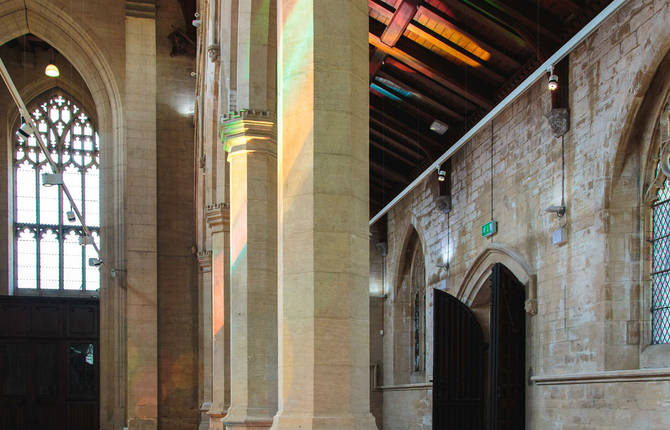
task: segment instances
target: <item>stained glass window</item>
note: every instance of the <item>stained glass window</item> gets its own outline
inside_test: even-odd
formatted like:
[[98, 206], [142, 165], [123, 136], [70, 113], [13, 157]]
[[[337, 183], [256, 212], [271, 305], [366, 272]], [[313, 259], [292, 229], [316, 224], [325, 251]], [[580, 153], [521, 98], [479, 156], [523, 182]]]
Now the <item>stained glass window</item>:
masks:
[[[67, 213], [73, 209], [60, 186], [46, 187], [41, 184], [41, 173], [53, 171], [39, 150], [36, 138], [32, 136], [26, 139], [17, 132], [14, 135], [14, 230], [15, 282], [18, 289], [45, 290], [72, 290], [91, 291], [98, 290], [100, 285], [99, 268], [87, 265], [88, 257], [98, 257], [92, 245], [79, 246], [79, 237], [84, 234], [78, 220], [71, 221]], [[47, 146], [54, 161], [63, 173], [63, 179], [82, 214], [96, 244], [100, 247], [99, 166], [99, 137], [94, 125], [89, 117], [77, 104], [61, 93], [53, 94], [36, 100], [29, 109], [44, 142]]]
[[652, 344], [665, 344], [670, 343], [670, 184], [667, 178], [663, 186], [658, 191], [656, 200], [653, 205], [652, 228], [652, 307]]

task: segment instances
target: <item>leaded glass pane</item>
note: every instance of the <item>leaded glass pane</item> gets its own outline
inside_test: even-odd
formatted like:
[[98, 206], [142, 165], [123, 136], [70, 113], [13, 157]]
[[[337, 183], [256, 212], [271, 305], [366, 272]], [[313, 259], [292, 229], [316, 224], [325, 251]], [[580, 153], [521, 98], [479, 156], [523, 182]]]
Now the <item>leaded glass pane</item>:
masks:
[[17, 274], [18, 288], [37, 289], [37, 243], [34, 232], [27, 227], [18, 233], [17, 248]]
[[83, 274], [82, 270], [83, 264], [83, 247], [79, 243], [79, 235], [74, 231], [70, 231], [66, 236], [64, 242], [64, 266], [63, 270], [64, 280], [64, 289], [71, 290], [81, 290], [83, 283]]
[[657, 195], [657, 200], [653, 208], [652, 233], [652, 344], [663, 344], [670, 343], [670, 187], [666, 179], [664, 187], [660, 189]]
[[49, 229], [44, 232], [41, 236], [40, 245], [40, 289], [58, 289], [60, 281], [59, 272], [60, 263], [59, 246], [59, 241], [57, 235], [53, 230]]
[[[39, 152], [37, 140], [34, 136], [25, 139], [15, 132], [14, 168], [15, 204], [14, 222], [15, 226], [16, 285], [20, 288], [62, 290], [98, 290], [100, 283], [99, 268], [87, 266], [88, 257], [99, 257], [91, 245], [83, 246], [79, 244], [79, 237], [82, 233], [78, 220], [68, 221], [67, 212], [73, 209], [60, 186], [46, 187], [41, 184], [41, 173], [53, 172], [44, 155]], [[99, 207], [99, 137], [91, 120], [75, 103], [61, 95], [54, 95], [33, 103], [31, 116], [36, 123], [38, 130], [73, 197], [83, 215], [95, 241], [99, 245], [100, 212]]]
[[36, 180], [36, 172], [33, 166], [28, 161], [24, 161], [16, 168], [16, 214], [15, 221], [21, 223], [36, 223], [36, 217], [37, 199], [36, 194], [37, 185]]

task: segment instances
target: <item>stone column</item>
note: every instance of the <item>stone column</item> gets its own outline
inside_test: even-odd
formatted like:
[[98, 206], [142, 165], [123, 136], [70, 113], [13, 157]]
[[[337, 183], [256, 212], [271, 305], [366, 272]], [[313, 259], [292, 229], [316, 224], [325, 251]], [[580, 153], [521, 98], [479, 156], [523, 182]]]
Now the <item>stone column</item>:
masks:
[[366, 0], [279, 0], [278, 15], [279, 37], [278, 76], [279, 182], [279, 372], [280, 394], [279, 411], [274, 420], [273, 429], [376, 429], [374, 419], [370, 412], [369, 371], [369, 325], [368, 138], [368, 10]]
[[230, 166], [231, 241], [231, 406], [224, 421], [228, 429], [250, 428], [255, 429], [269, 428], [277, 408], [277, 268], [276, 253], [277, 245], [276, 148], [274, 118], [266, 112], [245, 111], [228, 117], [223, 122], [225, 141], [230, 148], [228, 159]]
[[212, 360], [213, 356], [212, 337], [210, 329], [212, 326], [212, 315], [211, 311], [212, 307], [212, 251], [201, 251], [198, 253], [199, 275], [199, 281], [200, 323], [199, 334], [201, 337], [200, 347], [201, 363], [201, 376], [202, 380], [199, 430], [209, 430], [210, 426], [210, 420], [208, 413], [211, 407], [212, 391]]
[[125, 27], [126, 52], [125, 103], [126, 140], [125, 219], [126, 256], [127, 272], [126, 284], [127, 358], [127, 425], [129, 430], [151, 430], [157, 428], [158, 410], [157, 249], [157, 209], [156, 108], [156, 35], [155, 2], [127, 1]]
[[230, 296], [229, 269], [230, 213], [229, 206], [223, 202], [207, 206], [206, 213], [207, 221], [211, 231], [212, 261], [212, 281], [211, 285], [212, 305], [212, 355], [212, 404], [208, 413], [210, 417], [210, 429], [215, 430], [223, 430], [223, 425], [221, 421], [230, 405]]

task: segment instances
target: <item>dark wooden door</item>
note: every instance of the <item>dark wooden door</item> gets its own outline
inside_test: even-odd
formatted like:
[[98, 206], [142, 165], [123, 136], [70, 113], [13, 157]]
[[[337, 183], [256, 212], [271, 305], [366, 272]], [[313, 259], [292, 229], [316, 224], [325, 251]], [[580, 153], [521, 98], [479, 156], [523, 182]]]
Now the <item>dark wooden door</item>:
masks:
[[524, 287], [508, 269], [503, 264], [497, 264], [493, 267], [491, 290], [491, 297], [489, 363], [489, 430], [523, 430], [525, 425], [525, 313], [524, 308], [525, 294]]
[[0, 429], [23, 430], [98, 430], [99, 401], [98, 340], [99, 309], [98, 300], [65, 298], [11, 297], [0, 297]]
[[484, 365], [485, 347], [481, 328], [471, 310], [456, 298], [440, 290], [434, 290], [434, 338], [433, 381], [433, 429], [478, 430], [483, 428], [484, 398]]

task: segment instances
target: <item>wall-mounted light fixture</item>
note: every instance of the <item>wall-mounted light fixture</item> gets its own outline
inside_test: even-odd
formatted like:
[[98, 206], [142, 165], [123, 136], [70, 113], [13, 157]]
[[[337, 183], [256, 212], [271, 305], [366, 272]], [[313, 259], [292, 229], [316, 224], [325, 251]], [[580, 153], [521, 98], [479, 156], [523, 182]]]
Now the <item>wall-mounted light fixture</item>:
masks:
[[446, 180], [446, 171], [440, 169], [440, 167], [437, 167], [438, 177], [438, 181], [443, 182]]
[[192, 24], [195, 28], [199, 28], [201, 25], [200, 13], [198, 12], [197, 11], [194, 15], [196, 19], [195, 18], [192, 22]]
[[79, 245], [85, 246], [86, 245], [92, 245], [93, 243], [93, 239], [91, 236], [85, 235], [81, 235], [83, 236], [79, 236]]
[[549, 91], [556, 91], [558, 88], [558, 76], [554, 73], [553, 66], [551, 66], [547, 69], [548, 79], [548, 87]]
[[42, 185], [46, 187], [48, 187], [56, 185], [64, 185], [63, 176], [61, 173], [42, 173]]

